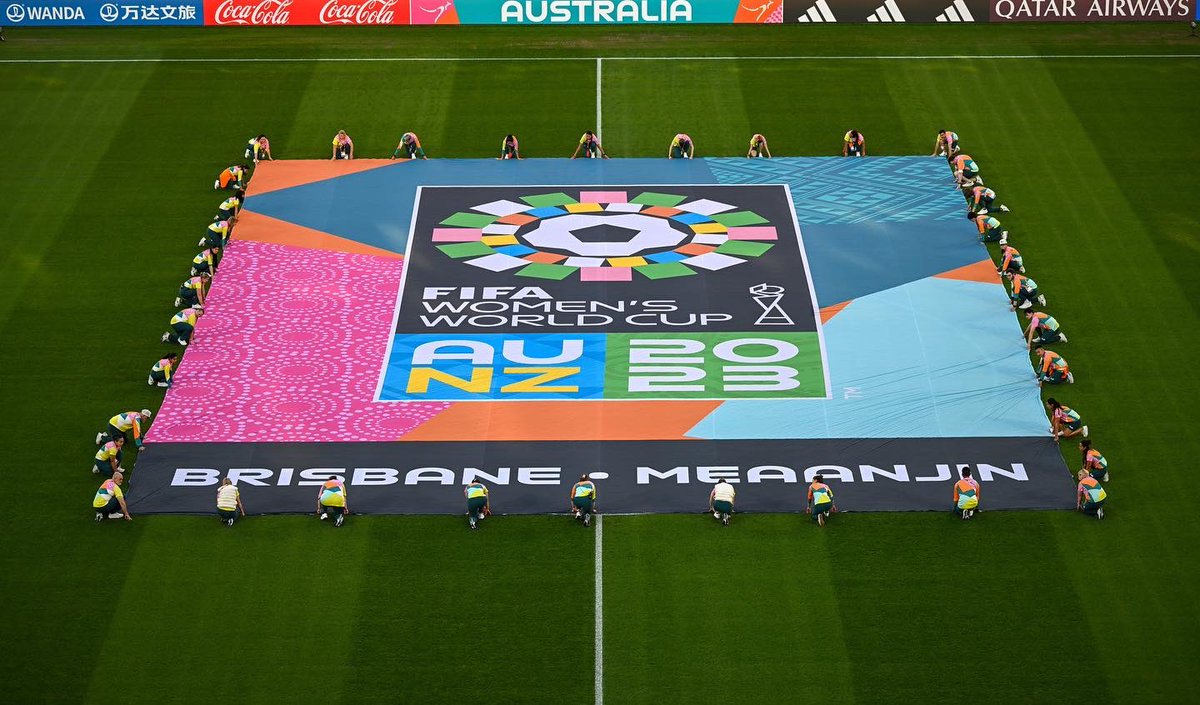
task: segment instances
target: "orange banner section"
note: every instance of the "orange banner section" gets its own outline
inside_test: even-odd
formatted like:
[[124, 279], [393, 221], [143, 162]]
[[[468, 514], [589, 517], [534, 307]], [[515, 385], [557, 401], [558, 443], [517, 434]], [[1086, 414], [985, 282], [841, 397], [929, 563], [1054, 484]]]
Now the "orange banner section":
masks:
[[456, 403], [404, 436], [403, 441], [455, 441], [464, 439], [505, 441], [596, 440], [678, 440], [687, 438], [686, 433], [720, 405], [721, 401], [596, 401], [536, 402], [464, 402]]
[[936, 278], [987, 283], [997, 283], [1000, 279], [996, 271], [996, 265], [988, 258], [979, 262], [935, 275]]
[[239, 215], [237, 223], [233, 230], [233, 238], [239, 240], [248, 240], [311, 249], [356, 254], [362, 254], [401, 260], [402, 254], [364, 244], [246, 210]]
[[401, 162], [410, 161], [399, 159], [394, 160], [374, 159], [337, 160], [326, 159], [324, 160], [284, 160], [262, 161], [256, 167], [247, 189], [247, 195], [259, 195], [283, 189], [383, 167]]

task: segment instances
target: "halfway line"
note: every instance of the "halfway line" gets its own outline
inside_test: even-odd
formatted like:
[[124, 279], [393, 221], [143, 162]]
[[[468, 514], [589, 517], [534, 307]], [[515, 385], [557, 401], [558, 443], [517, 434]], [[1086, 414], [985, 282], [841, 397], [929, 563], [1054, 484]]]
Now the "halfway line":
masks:
[[594, 694], [595, 705], [603, 705], [604, 700], [603, 681], [603, 561], [603, 543], [602, 516], [595, 513], [596, 528], [595, 539], [594, 578], [595, 582], [594, 629], [594, 671], [595, 675]]
[[595, 132], [598, 140], [603, 144], [603, 140], [601, 134], [602, 106], [602, 58], [596, 57], [596, 101]]

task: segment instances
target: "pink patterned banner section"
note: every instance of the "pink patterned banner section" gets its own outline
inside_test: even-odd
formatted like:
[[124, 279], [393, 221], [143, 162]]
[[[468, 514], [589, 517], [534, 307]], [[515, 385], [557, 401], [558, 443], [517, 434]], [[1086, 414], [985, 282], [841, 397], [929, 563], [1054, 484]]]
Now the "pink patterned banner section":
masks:
[[627, 192], [623, 191], [583, 191], [580, 195], [580, 202], [589, 203], [627, 203]]
[[394, 259], [236, 240], [231, 243], [216, 275], [206, 308], [172, 386], [147, 436], [147, 443], [186, 442], [383, 442], [396, 440], [449, 406], [441, 403], [373, 403], [373, 396], [388, 342], [402, 265]]

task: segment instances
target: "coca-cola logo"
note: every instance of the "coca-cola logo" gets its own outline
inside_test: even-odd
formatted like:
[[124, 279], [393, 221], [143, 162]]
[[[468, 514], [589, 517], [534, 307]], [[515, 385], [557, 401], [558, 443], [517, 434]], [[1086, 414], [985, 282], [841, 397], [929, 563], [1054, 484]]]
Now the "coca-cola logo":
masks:
[[219, 25], [237, 24], [244, 25], [287, 25], [290, 21], [290, 13], [288, 9], [292, 4], [293, 0], [224, 0], [216, 8], [214, 15], [214, 22]]
[[328, 0], [322, 8], [319, 14], [319, 21], [323, 24], [352, 24], [357, 25], [390, 24], [394, 23], [394, 13], [393, 9], [399, 0], [361, 0], [357, 2], [339, 2], [339, 0]]

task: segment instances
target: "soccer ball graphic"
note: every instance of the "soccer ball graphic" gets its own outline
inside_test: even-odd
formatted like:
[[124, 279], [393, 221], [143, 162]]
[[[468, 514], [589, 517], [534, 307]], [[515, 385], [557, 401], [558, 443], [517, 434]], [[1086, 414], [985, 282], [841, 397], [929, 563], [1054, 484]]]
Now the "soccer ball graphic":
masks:
[[570, 214], [538, 222], [536, 227], [523, 234], [522, 239], [530, 245], [542, 250], [555, 250], [583, 257], [631, 257], [676, 247], [687, 240], [690, 233], [673, 227], [668, 220], [640, 214], [615, 214], [603, 215]]

